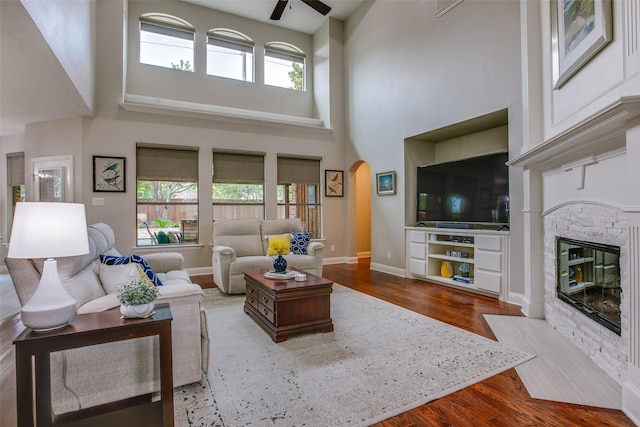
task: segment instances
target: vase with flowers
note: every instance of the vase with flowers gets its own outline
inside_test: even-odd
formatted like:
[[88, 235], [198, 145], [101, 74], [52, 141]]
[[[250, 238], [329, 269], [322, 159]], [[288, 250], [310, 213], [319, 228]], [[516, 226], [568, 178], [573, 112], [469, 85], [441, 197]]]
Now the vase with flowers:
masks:
[[118, 299], [121, 303], [120, 311], [123, 316], [129, 318], [139, 318], [144, 317], [153, 312], [155, 305], [155, 301], [159, 294], [157, 287], [149, 281], [145, 281], [138, 279], [126, 283], [118, 289]]
[[469, 277], [469, 274], [471, 270], [471, 265], [467, 263], [464, 263], [459, 266], [459, 270], [461, 274], [462, 277], [467, 278]]
[[290, 243], [285, 240], [275, 239], [269, 242], [269, 249], [271, 253], [278, 254], [274, 260], [273, 266], [276, 273], [284, 273], [287, 268], [287, 264], [286, 260], [282, 255], [289, 253], [290, 249]]

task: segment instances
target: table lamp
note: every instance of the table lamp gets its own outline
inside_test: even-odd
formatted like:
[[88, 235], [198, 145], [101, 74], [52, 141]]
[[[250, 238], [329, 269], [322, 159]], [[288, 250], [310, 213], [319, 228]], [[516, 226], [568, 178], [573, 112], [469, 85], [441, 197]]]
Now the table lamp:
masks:
[[38, 287], [31, 298], [21, 309], [21, 317], [24, 325], [36, 331], [44, 331], [62, 328], [75, 318], [77, 311], [77, 302], [63, 287], [58, 274], [56, 258], [81, 255], [89, 253], [89, 246], [84, 204], [39, 202], [21, 202], [16, 204], [8, 254], [8, 258], [18, 258], [27, 259], [46, 258]]

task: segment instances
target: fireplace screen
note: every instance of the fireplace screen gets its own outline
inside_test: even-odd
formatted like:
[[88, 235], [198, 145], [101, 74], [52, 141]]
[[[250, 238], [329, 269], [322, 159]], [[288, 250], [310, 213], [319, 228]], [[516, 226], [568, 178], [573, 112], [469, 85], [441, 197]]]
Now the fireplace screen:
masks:
[[620, 309], [621, 295], [619, 257], [621, 248], [613, 246], [561, 238], [557, 238], [557, 296], [561, 299], [597, 322], [620, 335], [621, 331], [621, 314]]

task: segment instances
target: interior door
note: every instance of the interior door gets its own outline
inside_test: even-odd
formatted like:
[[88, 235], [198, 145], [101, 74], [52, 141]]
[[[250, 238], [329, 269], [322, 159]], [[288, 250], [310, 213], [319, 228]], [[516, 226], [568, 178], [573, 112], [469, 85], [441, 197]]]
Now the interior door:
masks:
[[73, 202], [73, 155], [66, 156], [32, 158], [33, 172], [33, 178], [32, 197], [34, 201], [47, 202]]

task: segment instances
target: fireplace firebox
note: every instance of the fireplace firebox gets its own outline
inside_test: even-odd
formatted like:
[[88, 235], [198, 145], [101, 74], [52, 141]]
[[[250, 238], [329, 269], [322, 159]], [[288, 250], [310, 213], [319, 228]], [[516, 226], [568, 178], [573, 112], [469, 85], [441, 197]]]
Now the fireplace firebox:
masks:
[[621, 334], [621, 313], [620, 309], [621, 295], [620, 266], [619, 268], [620, 247], [557, 237], [557, 295], [559, 299], [573, 307], [595, 321], [619, 335]]

